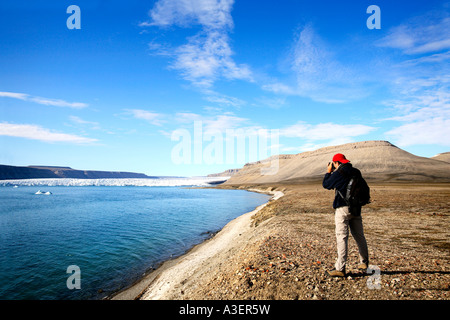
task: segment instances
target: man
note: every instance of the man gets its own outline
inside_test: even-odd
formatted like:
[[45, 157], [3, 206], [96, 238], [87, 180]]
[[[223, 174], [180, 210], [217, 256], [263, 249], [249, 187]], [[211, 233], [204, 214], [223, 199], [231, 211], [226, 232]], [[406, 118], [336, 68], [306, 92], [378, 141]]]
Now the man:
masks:
[[335, 265], [335, 270], [327, 272], [329, 275], [335, 277], [344, 277], [348, 250], [348, 244], [349, 228], [357, 244], [359, 252], [360, 262], [357, 268], [366, 270], [369, 266], [368, 251], [367, 243], [364, 234], [361, 213], [361, 207], [353, 208], [350, 214], [349, 207], [343, 197], [346, 193], [347, 185], [350, 179], [350, 176], [353, 170], [360, 171], [353, 167], [343, 154], [337, 153], [329, 164], [323, 180], [323, 187], [329, 190], [335, 189], [336, 193], [333, 204], [335, 211], [335, 219], [336, 235], [338, 256]]

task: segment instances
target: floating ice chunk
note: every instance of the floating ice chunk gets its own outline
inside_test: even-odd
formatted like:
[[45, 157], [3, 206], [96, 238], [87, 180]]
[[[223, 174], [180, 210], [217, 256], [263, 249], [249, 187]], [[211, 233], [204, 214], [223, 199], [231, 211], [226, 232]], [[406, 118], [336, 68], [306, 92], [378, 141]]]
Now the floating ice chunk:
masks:
[[41, 194], [50, 195], [53, 194], [49, 191], [44, 192], [44, 191], [39, 190], [34, 194], [39, 195], [43, 195]]

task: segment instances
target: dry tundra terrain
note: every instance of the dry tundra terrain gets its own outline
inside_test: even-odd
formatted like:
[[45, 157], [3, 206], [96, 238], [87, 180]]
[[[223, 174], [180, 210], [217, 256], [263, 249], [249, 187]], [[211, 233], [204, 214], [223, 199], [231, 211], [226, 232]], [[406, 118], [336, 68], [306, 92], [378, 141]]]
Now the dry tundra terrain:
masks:
[[315, 299], [319, 300], [350, 299], [449, 299], [450, 279], [450, 183], [371, 183], [372, 203], [363, 208], [363, 221], [370, 254], [370, 263], [375, 271], [370, 274], [357, 270], [358, 256], [356, 244], [350, 235], [347, 274], [346, 278], [329, 278], [325, 271], [333, 268], [336, 256], [336, 246], [334, 230], [334, 214], [331, 205], [335, 192], [322, 189], [321, 182], [305, 184], [231, 185], [223, 188], [235, 188], [273, 190], [283, 191], [285, 195], [276, 201], [272, 201], [253, 217], [251, 232], [242, 235], [245, 245], [226, 257], [228, 258], [207, 271], [200, 282], [179, 291], [179, 299]]

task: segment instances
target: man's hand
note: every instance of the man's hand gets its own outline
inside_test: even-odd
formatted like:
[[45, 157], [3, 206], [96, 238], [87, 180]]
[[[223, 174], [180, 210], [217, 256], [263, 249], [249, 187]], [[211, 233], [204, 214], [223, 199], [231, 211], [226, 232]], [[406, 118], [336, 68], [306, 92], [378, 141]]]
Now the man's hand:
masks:
[[327, 173], [331, 173], [333, 170], [333, 162], [330, 162], [328, 165], [327, 169]]

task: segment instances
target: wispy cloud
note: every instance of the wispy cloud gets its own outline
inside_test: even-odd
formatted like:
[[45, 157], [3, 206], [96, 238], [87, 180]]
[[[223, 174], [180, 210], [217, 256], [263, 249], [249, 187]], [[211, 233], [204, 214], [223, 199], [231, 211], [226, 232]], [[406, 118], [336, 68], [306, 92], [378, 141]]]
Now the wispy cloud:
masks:
[[88, 104], [79, 102], [68, 102], [64, 100], [58, 99], [45, 98], [31, 95], [23, 93], [7, 92], [0, 92], [0, 97], [12, 98], [21, 100], [25, 101], [29, 101], [44, 105], [47, 105], [61, 107], [66, 107], [78, 109], [84, 108], [88, 107]]
[[209, 89], [202, 90], [202, 91], [205, 95], [204, 99], [210, 102], [212, 102], [220, 106], [229, 107], [240, 107], [246, 104], [244, 100], [234, 97], [228, 95], [222, 94], [219, 93]]
[[433, 144], [450, 146], [450, 140], [445, 138], [450, 135], [450, 104], [449, 81], [440, 84], [443, 86], [437, 87], [432, 85], [415, 88], [416, 94], [396, 100], [388, 102], [398, 114], [385, 120], [397, 121], [403, 124], [386, 132], [386, 136], [400, 146], [407, 146], [419, 144]]
[[189, 113], [175, 113], [176, 122], [182, 127], [192, 129], [195, 122], [202, 123], [203, 134], [208, 133], [219, 133], [228, 137], [232, 138], [234, 132], [236, 137], [250, 135], [258, 135], [262, 131], [278, 137], [277, 139], [285, 139], [284, 144], [278, 144], [273, 147], [282, 152], [290, 152], [295, 151], [300, 152], [312, 150], [325, 146], [342, 144], [357, 141], [359, 137], [370, 133], [378, 129], [377, 128], [359, 124], [345, 124], [327, 123], [311, 124], [304, 122], [298, 122], [294, 124], [280, 128], [267, 128], [258, 124], [254, 123], [249, 119], [237, 116], [231, 112], [227, 112], [214, 115], [205, 115], [187, 112]]
[[165, 28], [171, 26], [189, 27], [194, 26], [201, 26], [201, 30], [196, 34], [188, 39], [186, 44], [170, 49], [157, 43], [152, 42], [150, 47], [162, 55], [174, 57], [170, 68], [180, 71], [183, 78], [200, 88], [209, 88], [213, 86], [214, 82], [220, 79], [234, 80], [239, 79], [252, 81], [252, 74], [249, 67], [244, 64], [237, 64], [232, 58], [233, 52], [230, 46], [229, 32], [233, 29], [233, 20], [231, 16], [231, 12], [234, 0], [159, 0], [149, 14], [151, 21], [141, 23], [141, 27], [158, 27]]
[[396, 144], [403, 147], [407, 146], [425, 144], [423, 145], [435, 144], [450, 147], [450, 142], [447, 138], [450, 134], [450, 118], [435, 117], [422, 120], [404, 124], [391, 130], [386, 132], [386, 136], [392, 138]]
[[431, 54], [432, 55], [427, 55], [414, 59], [409, 59], [401, 63], [403, 67], [413, 67], [425, 64], [441, 63], [445, 63], [448, 60], [450, 60], [450, 51], [447, 51], [447, 52]]
[[220, 114], [212, 115], [203, 115], [195, 113], [175, 113], [175, 119], [178, 123], [183, 124], [192, 124], [196, 121], [201, 122], [204, 132], [219, 132], [224, 133], [227, 131], [225, 130], [242, 128], [249, 129], [254, 127], [249, 124], [249, 119], [239, 117], [230, 112]]
[[72, 123], [82, 126], [89, 126], [91, 129], [98, 130], [100, 129], [100, 126], [98, 122], [92, 121], [88, 121], [81, 118], [80, 117], [71, 115], [69, 118]]
[[61, 107], [66, 107], [78, 109], [87, 107], [89, 105], [85, 103], [75, 102], [69, 102], [59, 99], [53, 99], [38, 97], [32, 97], [28, 100], [35, 102], [39, 104], [46, 105]]
[[445, 50], [450, 48], [450, 34], [444, 30], [450, 30], [450, 17], [446, 14], [442, 12], [436, 14], [435, 12], [419, 17], [415, 17], [391, 29], [388, 34], [377, 42], [377, 46], [392, 48], [401, 50], [404, 53], [409, 55], [420, 54], [425, 54], [433, 52]]
[[297, 93], [294, 87], [285, 84], [277, 81], [275, 81], [270, 83], [262, 85], [262, 89], [265, 90], [270, 91], [277, 94], [292, 95], [296, 95]]
[[232, 58], [233, 53], [229, 45], [229, 36], [225, 33], [219, 30], [207, 30], [189, 39], [188, 43], [177, 48], [175, 52], [175, 61], [171, 67], [175, 69], [180, 70], [184, 78], [199, 87], [211, 87], [215, 81], [221, 78], [232, 80], [240, 79], [245, 80], [251, 80], [251, 73], [249, 67], [243, 64], [237, 65]]
[[303, 122], [300, 122], [280, 129], [280, 137], [291, 138], [296, 138], [302, 143], [296, 147], [282, 147], [281, 150], [285, 152], [294, 151], [301, 152], [313, 150], [326, 146], [337, 145], [353, 142], [359, 137], [369, 133], [377, 129], [377, 128], [369, 126], [357, 124], [345, 124], [325, 123], [321, 123], [314, 125]]
[[149, 111], [141, 109], [126, 109], [126, 111], [134, 117], [134, 118], [144, 120], [150, 123], [151, 124], [158, 126], [162, 126], [165, 121], [163, 118], [165, 117], [164, 114]]
[[149, 14], [152, 20], [149, 22], [142, 23], [141, 26], [157, 26], [161, 27], [175, 25], [186, 27], [193, 24], [199, 24], [209, 28], [226, 27], [233, 27], [233, 21], [230, 14], [234, 0], [159, 0]]
[[280, 130], [280, 135], [287, 137], [293, 137], [311, 140], [313, 141], [324, 140], [330, 140], [332, 137], [337, 135], [344, 138], [351, 138], [369, 133], [377, 128], [359, 124], [344, 124], [326, 123], [322, 123], [315, 125], [310, 124], [303, 122], [299, 122], [295, 124], [281, 129]]
[[255, 100], [257, 105], [270, 107], [270, 108], [274, 109], [278, 109], [285, 105], [286, 105], [286, 97], [267, 97], [263, 96], [265, 97], [256, 98]]
[[22, 93], [8, 92], [0, 92], [0, 97], [5, 97], [17, 99], [23, 100], [27, 100], [28, 96], [30, 95]]
[[450, 133], [450, 66], [449, 62], [450, 56], [450, 34], [444, 31], [450, 29], [450, 18], [448, 12], [429, 12], [422, 16], [412, 18], [389, 31], [388, 35], [379, 41], [376, 45], [401, 52], [403, 60], [391, 66], [390, 77], [390, 83], [393, 93], [393, 98], [384, 102], [390, 109], [392, 116], [384, 119], [401, 123], [385, 133], [386, 137], [401, 147], [419, 144], [433, 144], [449, 146], [450, 144], [446, 138]]
[[290, 63], [292, 72], [295, 77], [295, 83], [291, 83], [277, 80], [264, 84], [261, 88], [279, 94], [304, 96], [319, 102], [332, 103], [341, 103], [357, 99], [368, 95], [368, 90], [367, 85], [363, 91], [362, 86], [365, 81], [362, 71], [357, 71], [353, 68], [341, 62], [336, 55], [333, 49], [317, 34], [312, 25], [307, 25], [296, 34], [291, 52]]
[[57, 142], [75, 144], [91, 144], [98, 141], [97, 139], [88, 138], [71, 134], [57, 132], [37, 125], [29, 124], [15, 124], [4, 122], [0, 124], [0, 136], [6, 136], [23, 138], [42, 141], [45, 142]]

